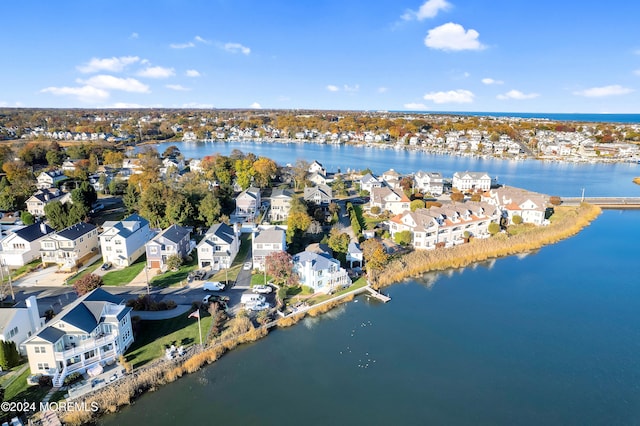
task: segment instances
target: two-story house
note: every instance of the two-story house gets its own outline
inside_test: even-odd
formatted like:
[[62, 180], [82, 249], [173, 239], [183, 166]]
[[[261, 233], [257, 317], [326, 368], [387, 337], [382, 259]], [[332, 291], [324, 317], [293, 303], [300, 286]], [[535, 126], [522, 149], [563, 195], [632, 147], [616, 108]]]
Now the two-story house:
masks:
[[252, 240], [252, 256], [253, 268], [261, 270], [264, 270], [265, 266], [265, 259], [270, 253], [281, 251], [285, 251], [287, 247], [286, 242], [286, 234], [284, 230], [276, 227], [269, 229], [260, 229], [254, 232]]
[[68, 178], [63, 172], [62, 170], [52, 170], [50, 171], [44, 171], [39, 174], [37, 178], [37, 185], [36, 185], [38, 189], [45, 189], [57, 187], [57, 185]]
[[274, 222], [283, 221], [287, 220], [289, 214], [291, 203], [293, 197], [293, 193], [286, 189], [273, 189], [270, 199], [269, 219]]
[[145, 251], [145, 244], [155, 236], [155, 232], [150, 229], [148, 221], [137, 214], [133, 214], [119, 222], [113, 221], [106, 221], [103, 225], [103, 231], [99, 238], [102, 255], [105, 263], [109, 262], [118, 267], [131, 266]]
[[41, 241], [48, 235], [55, 230], [44, 223], [35, 223], [33, 224], [11, 232], [0, 241], [1, 248], [0, 255], [0, 264], [11, 267], [20, 267], [40, 257]]
[[318, 173], [323, 175], [327, 175], [327, 171], [322, 164], [315, 160], [309, 165], [308, 173]]
[[311, 187], [304, 187], [304, 200], [315, 204], [318, 206], [328, 206], [333, 199], [333, 191], [329, 186], [325, 185], [319, 185]]
[[348, 245], [346, 256], [346, 260], [349, 264], [349, 268], [358, 267], [362, 267], [364, 258], [363, 256], [363, 252], [358, 243], [351, 241]]
[[301, 284], [312, 288], [314, 292], [327, 293], [331, 293], [351, 285], [351, 281], [346, 270], [341, 267], [339, 261], [325, 254], [304, 251], [293, 256], [294, 265], [293, 270], [298, 275]]
[[40, 253], [43, 264], [58, 264], [61, 271], [70, 271], [77, 267], [78, 264], [89, 258], [97, 253], [99, 248], [98, 232], [96, 226], [91, 223], [80, 222], [62, 230], [49, 234], [41, 240], [41, 248]]
[[261, 198], [260, 189], [255, 187], [250, 187], [240, 193], [236, 198], [236, 207], [235, 214], [239, 216], [245, 216], [251, 218], [255, 217], [258, 213], [261, 205]]
[[382, 182], [371, 174], [369, 172], [360, 178], [360, 189], [369, 192], [370, 194], [373, 188], [379, 188], [383, 186]]
[[487, 191], [491, 188], [492, 180], [488, 174], [484, 172], [457, 172], [453, 174], [452, 187], [461, 191], [478, 190]]
[[512, 224], [514, 216], [520, 216], [524, 223], [531, 223], [537, 225], [542, 225], [546, 223], [547, 216], [548, 196], [519, 188], [505, 186], [485, 192], [482, 196], [482, 200], [500, 208], [503, 216]]
[[441, 173], [437, 172], [428, 172], [418, 171], [414, 176], [414, 187], [418, 190], [423, 194], [428, 193], [434, 196], [438, 196], [442, 194], [444, 189], [443, 184], [443, 178]]
[[56, 188], [52, 188], [48, 189], [41, 189], [26, 200], [27, 211], [36, 217], [42, 217], [46, 215], [44, 209], [46, 205], [54, 201], [59, 201], [63, 204], [71, 200], [71, 194], [63, 192]]
[[115, 296], [102, 289], [98, 288], [82, 296], [67, 306], [42, 329], [24, 343], [32, 374], [51, 375], [54, 386], [62, 386], [65, 377], [74, 372], [84, 374], [91, 368], [115, 362], [119, 356], [124, 353], [134, 340], [130, 316], [131, 308], [127, 307], [121, 297]]
[[208, 268], [215, 271], [230, 267], [238, 252], [240, 245], [240, 234], [232, 227], [224, 223], [215, 224], [209, 228], [204, 237], [197, 246], [198, 262], [200, 269]]
[[174, 224], [156, 236], [146, 244], [147, 267], [152, 268], [159, 268], [162, 270], [166, 268], [166, 262], [169, 257], [173, 255], [177, 255], [183, 258], [187, 256], [191, 249], [190, 239], [191, 229]]
[[40, 317], [36, 297], [30, 296], [23, 302], [21, 302], [12, 307], [0, 308], [0, 340], [5, 341], [13, 341], [16, 345], [16, 347], [22, 355], [26, 355], [26, 350], [22, 344], [29, 338], [43, 327], [45, 322], [44, 317]]
[[371, 192], [370, 203], [370, 207], [378, 207], [383, 211], [389, 211], [396, 215], [410, 209], [410, 200], [402, 190], [397, 190], [387, 187], [381, 187], [379, 188], [373, 188]]

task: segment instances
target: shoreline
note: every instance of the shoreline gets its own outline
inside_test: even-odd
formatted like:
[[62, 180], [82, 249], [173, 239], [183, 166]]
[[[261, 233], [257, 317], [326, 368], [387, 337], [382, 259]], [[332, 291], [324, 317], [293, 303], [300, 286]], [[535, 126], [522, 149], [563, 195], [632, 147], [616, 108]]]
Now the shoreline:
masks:
[[[275, 320], [270, 323], [200, 349], [195, 346], [190, 347], [191, 357], [168, 361], [159, 359], [149, 366], [126, 376], [120, 381], [117, 388], [107, 387], [73, 401], [88, 406], [97, 403], [100, 408], [98, 412], [80, 411], [58, 412], [64, 424], [77, 425], [95, 422], [99, 417], [117, 412], [119, 408], [131, 404], [145, 393], [172, 382], [186, 374], [193, 373], [208, 365], [213, 363], [239, 345], [256, 341], [267, 336], [271, 328], [285, 328], [296, 324], [307, 316], [315, 317], [321, 315], [342, 304], [352, 301], [357, 294], [363, 291], [365, 286], [310, 307], [302, 312], [297, 312]], [[401, 256], [391, 261], [372, 287], [377, 289], [399, 283], [408, 278], [414, 277], [430, 272], [461, 268], [479, 262], [530, 252], [574, 236], [587, 226], [600, 215], [601, 211], [599, 207], [584, 203], [576, 208], [567, 208], [567, 212], [560, 220], [534, 232], [524, 232], [515, 236], [482, 240], [444, 250], [416, 251]], [[473, 248], [472, 253], [465, 253], [469, 247]], [[414, 264], [413, 268], [406, 267]]]

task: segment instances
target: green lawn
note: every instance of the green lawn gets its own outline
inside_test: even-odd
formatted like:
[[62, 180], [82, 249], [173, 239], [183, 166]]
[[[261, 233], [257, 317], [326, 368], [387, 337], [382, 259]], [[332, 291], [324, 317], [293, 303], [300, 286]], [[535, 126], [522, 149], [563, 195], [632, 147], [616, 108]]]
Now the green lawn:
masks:
[[157, 275], [151, 279], [150, 284], [155, 287], [163, 288], [178, 284], [186, 280], [189, 273], [197, 269], [198, 263], [196, 257], [194, 256], [191, 261], [191, 262], [183, 264], [177, 271], [170, 271]]
[[[189, 346], [193, 344], [200, 344], [197, 318], [188, 318], [189, 312], [175, 318], [165, 320], [151, 321], [141, 321], [139, 330], [136, 334], [134, 343], [125, 355], [127, 360], [131, 363], [134, 368], [144, 365], [153, 360], [164, 356], [165, 350], [173, 344], [177, 347], [182, 346]], [[206, 339], [211, 323], [211, 316], [205, 311], [201, 310], [201, 326], [203, 339]]]
[[[37, 267], [42, 264], [40, 257], [27, 264], [16, 269], [11, 272], [11, 278], [14, 280], [24, 274], [28, 272], [29, 272]], [[2, 277], [3, 282], [8, 280], [8, 276], [6, 277]]]
[[147, 256], [143, 255], [132, 265], [119, 270], [115, 270], [107, 273], [103, 276], [103, 284], [107, 286], [116, 286], [125, 285], [129, 283], [142, 271], [146, 264], [146, 257]]
[[365, 228], [366, 230], [370, 230], [374, 229], [376, 225], [380, 223], [385, 221], [386, 219], [379, 217], [365, 216], [363, 217], [365, 224]]
[[[251, 276], [251, 286], [257, 285], [261, 285], [265, 284], [265, 277], [264, 273], [256, 273]], [[271, 281], [272, 277], [268, 275], [266, 277], [266, 281], [267, 283]]]
[[50, 389], [49, 387], [40, 387], [39, 385], [29, 386], [27, 384], [27, 379], [31, 374], [29, 368], [26, 368], [23, 373], [18, 376], [15, 376], [13, 380], [3, 386], [5, 390], [4, 400], [7, 401], [11, 400], [20, 401], [37, 402], [41, 401]]
[[312, 305], [317, 304], [329, 299], [349, 292], [362, 287], [366, 286], [366, 280], [363, 276], [357, 280], [350, 286], [331, 295], [322, 295], [311, 298], [307, 300], [307, 304]]
[[95, 262], [77, 274], [70, 278], [66, 280], [66, 285], [73, 285], [76, 281], [84, 276], [94, 272], [99, 267], [102, 265], [102, 259], [100, 259]]

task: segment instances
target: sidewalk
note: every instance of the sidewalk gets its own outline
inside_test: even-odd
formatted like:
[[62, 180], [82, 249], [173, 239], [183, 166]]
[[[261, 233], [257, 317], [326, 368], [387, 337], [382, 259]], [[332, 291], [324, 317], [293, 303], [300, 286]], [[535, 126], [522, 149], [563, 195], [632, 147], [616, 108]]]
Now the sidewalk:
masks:
[[174, 318], [181, 315], [186, 313], [191, 310], [191, 305], [177, 305], [174, 309], [163, 311], [131, 311], [131, 316], [138, 316], [142, 320], [162, 320], [167, 319]]
[[[56, 286], [64, 286], [67, 279], [75, 275], [77, 273], [59, 272], [59, 266], [53, 265], [46, 268], [31, 272], [13, 282], [13, 285], [17, 287], [32, 287], [43, 286], [47, 287]], [[93, 264], [101, 259], [101, 255], [97, 254], [85, 263], [85, 265], [79, 271], [86, 269], [86, 267]]]

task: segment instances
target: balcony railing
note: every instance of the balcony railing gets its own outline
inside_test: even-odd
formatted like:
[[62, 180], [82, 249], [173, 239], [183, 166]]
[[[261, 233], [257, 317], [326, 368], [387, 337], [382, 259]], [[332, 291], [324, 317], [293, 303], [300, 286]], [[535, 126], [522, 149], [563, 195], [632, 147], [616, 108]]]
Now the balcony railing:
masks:
[[115, 342], [117, 337], [117, 334], [108, 334], [100, 338], [88, 339], [79, 344], [75, 344], [71, 343], [65, 346], [64, 351], [55, 351], [55, 356], [56, 360], [64, 360], [77, 355], [81, 355], [90, 350], [100, 349], [101, 347]]

